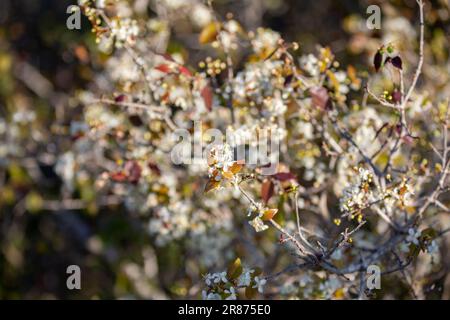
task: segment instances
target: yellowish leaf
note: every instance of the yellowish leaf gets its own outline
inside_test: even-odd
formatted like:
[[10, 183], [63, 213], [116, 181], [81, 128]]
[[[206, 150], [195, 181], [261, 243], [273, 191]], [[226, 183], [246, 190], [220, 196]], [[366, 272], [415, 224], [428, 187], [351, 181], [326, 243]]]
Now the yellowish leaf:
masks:
[[243, 270], [243, 269], [240, 258], [236, 258], [229, 266], [227, 272], [227, 278], [230, 279], [236, 279], [242, 274]]
[[343, 299], [345, 295], [344, 292], [345, 291], [341, 288], [337, 290], [334, 293], [334, 298], [337, 299]]
[[263, 215], [262, 220], [267, 221], [272, 220], [275, 215], [277, 214], [278, 210], [279, 209], [268, 209], [264, 211]]
[[225, 171], [222, 173], [223, 177], [224, 177], [229, 180], [233, 179], [234, 175], [231, 171]]
[[242, 170], [243, 166], [243, 165], [237, 162], [234, 162], [230, 168], [229, 169], [233, 174], [237, 174], [238, 173]]
[[210, 23], [204, 27], [199, 36], [199, 40], [200, 44], [206, 44], [211, 42], [215, 40], [217, 36], [220, 26], [217, 22], [212, 22]]

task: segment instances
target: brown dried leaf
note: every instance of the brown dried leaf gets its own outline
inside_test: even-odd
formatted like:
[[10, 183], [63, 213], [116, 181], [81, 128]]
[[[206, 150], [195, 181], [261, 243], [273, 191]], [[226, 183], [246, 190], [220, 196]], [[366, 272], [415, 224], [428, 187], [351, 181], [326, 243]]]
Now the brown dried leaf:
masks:
[[215, 179], [214, 178], [210, 178], [212, 179], [208, 180], [207, 184], [206, 184], [204, 192], [206, 193], [213, 190], [217, 189], [220, 185], [220, 182], [215, 181]]
[[273, 195], [274, 193], [274, 185], [272, 181], [268, 179], [267, 179], [262, 183], [261, 194], [262, 200], [267, 204]]
[[382, 66], [383, 55], [381, 51], [382, 50], [378, 50], [374, 57], [374, 67], [377, 73], [379, 71]]
[[213, 94], [211, 89], [209, 85], [208, 85], [204, 87], [201, 92], [201, 95], [204, 101], [206, 108], [210, 111], [212, 110], [213, 98]]
[[282, 182], [290, 180], [296, 180], [296, 176], [292, 173], [288, 172], [281, 172], [274, 175], [274, 178]]
[[396, 68], [402, 70], [403, 70], [403, 66], [402, 59], [398, 56], [397, 56], [391, 59], [391, 61], [392, 65]]

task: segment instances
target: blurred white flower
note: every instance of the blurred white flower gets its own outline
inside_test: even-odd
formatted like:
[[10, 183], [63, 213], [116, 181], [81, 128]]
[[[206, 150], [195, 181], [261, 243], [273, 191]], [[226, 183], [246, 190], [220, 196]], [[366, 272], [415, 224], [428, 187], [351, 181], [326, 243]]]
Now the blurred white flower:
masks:
[[260, 232], [264, 231], [268, 229], [268, 226], [264, 224], [262, 220], [258, 217], [257, 217], [250, 221], [249, 220], [249, 224], [254, 228], [256, 232]]
[[438, 251], [439, 253], [439, 247], [436, 241], [434, 239], [427, 247], [427, 252], [432, 255], [433, 254], [437, 253]]
[[258, 289], [258, 292], [262, 294], [264, 291], [264, 286], [266, 285], [267, 281], [268, 280], [260, 278], [257, 276], [254, 278], [255, 284], [253, 287]]
[[255, 271], [252, 269], [244, 269], [242, 274], [240, 276], [238, 280], [238, 286], [249, 286], [251, 282], [251, 274]]
[[230, 287], [227, 291], [226, 289], [225, 292], [226, 294], [230, 294], [231, 295], [227, 297], [226, 300], [235, 300], [237, 299], [236, 292], [234, 287]]
[[421, 232], [413, 228], [410, 228], [408, 231], [408, 235], [406, 239], [406, 240], [408, 243], [412, 243], [416, 245], [419, 245], [419, 237], [421, 236]]

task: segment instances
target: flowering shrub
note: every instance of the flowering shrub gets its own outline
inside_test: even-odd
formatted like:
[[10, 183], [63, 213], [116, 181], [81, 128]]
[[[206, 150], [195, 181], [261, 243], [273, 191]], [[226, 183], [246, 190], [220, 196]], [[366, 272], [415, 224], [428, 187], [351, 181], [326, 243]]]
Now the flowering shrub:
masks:
[[[426, 298], [437, 274], [446, 274], [447, 257], [444, 237], [448, 230], [450, 153], [449, 142], [448, 62], [427, 46], [425, 20], [428, 2], [417, 0], [418, 19], [411, 22], [402, 17], [387, 17], [379, 38], [372, 36], [354, 16], [343, 23], [351, 36], [348, 49], [363, 56], [366, 49], [370, 55], [364, 67], [342, 64], [328, 46], [318, 46], [316, 52], [304, 52], [301, 43], [284, 40], [281, 34], [263, 27], [248, 31], [230, 13], [223, 19], [210, 2], [165, 0], [157, 2], [156, 15], [149, 16], [130, 1], [114, 0], [97, 1], [79, 0], [79, 6], [91, 24], [98, 48], [97, 59], [107, 59], [104, 68], [97, 73], [89, 89], [78, 92], [76, 99], [83, 107], [82, 118], [71, 123], [72, 146], [57, 162], [56, 169], [68, 194], [79, 193], [82, 200], [92, 204], [92, 208], [111, 205], [110, 201], [123, 203], [128, 213], [138, 215], [160, 259], [169, 264], [181, 258], [182, 271], [168, 290], [172, 295], [208, 299], [340, 299], [378, 297], [402, 297], [401, 289], [414, 298]], [[172, 33], [181, 16], [196, 36], [189, 35], [192, 50], [172, 44], [171, 39], [187, 35]], [[262, 147], [260, 137], [266, 134], [279, 149], [261, 160], [251, 161], [253, 149]], [[381, 290], [366, 287], [368, 267], [374, 265], [381, 269]], [[189, 158], [200, 143], [201, 160], [175, 162], [174, 154]], [[216, 141], [210, 133], [212, 128], [227, 133], [227, 139]], [[29, 206], [47, 209], [40, 198], [29, 198]], [[31, 115], [15, 113], [15, 123], [28, 122]], [[124, 268], [138, 283], [140, 271]], [[181, 136], [188, 144], [180, 144], [180, 130], [188, 136]], [[395, 291], [389, 283], [400, 283]]]

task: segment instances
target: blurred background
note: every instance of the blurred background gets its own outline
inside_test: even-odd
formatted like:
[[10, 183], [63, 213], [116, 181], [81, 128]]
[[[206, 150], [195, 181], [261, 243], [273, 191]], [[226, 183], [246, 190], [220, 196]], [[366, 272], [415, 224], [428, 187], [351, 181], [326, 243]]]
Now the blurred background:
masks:
[[[61, 0], [0, 0], [0, 299], [102, 298], [180, 298], [188, 296], [186, 281], [180, 268], [183, 259], [182, 252], [174, 243], [171, 248], [158, 248], [154, 246], [139, 215], [125, 209], [119, 199], [108, 199], [103, 203], [97, 202], [94, 187], [87, 182], [70, 194], [62, 185], [62, 180], [55, 167], [60, 156], [72, 147], [73, 137], [70, 131], [71, 123], [82, 118], [83, 108], [75, 98], [79, 90], [91, 89], [93, 79], [98, 71], [103, 69], [106, 59], [98, 54], [88, 20], [83, 17], [81, 30], [68, 30], [66, 26], [67, 7], [75, 1]], [[278, 31], [285, 39], [300, 42], [302, 53], [313, 52], [318, 44], [330, 47], [343, 65], [351, 64], [363, 69], [369, 69], [369, 61], [379, 42], [370, 40], [381, 37], [377, 31], [368, 33], [360, 27], [365, 21], [367, 7], [372, 4], [382, 4], [384, 19], [392, 21], [399, 17], [413, 22], [417, 14], [415, 0], [384, 1], [366, 0], [246, 0], [238, 1], [216, 0], [214, 6], [223, 18], [229, 12], [250, 31], [262, 26]], [[449, 12], [448, 0], [434, 0], [427, 9], [428, 38], [433, 47], [433, 60], [444, 62], [448, 59]], [[199, 32], [184, 22], [172, 29], [172, 46], [182, 46], [193, 52], [189, 58], [192, 63], [198, 61], [195, 47], [189, 48]], [[82, 268], [82, 291], [69, 291], [66, 287], [66, 267], [73, 263]], [[148, 15], [155, 15], [154, 1], [140, 0]], [[392, 28], [402, 28], [402, 20], [392, 24]]]

